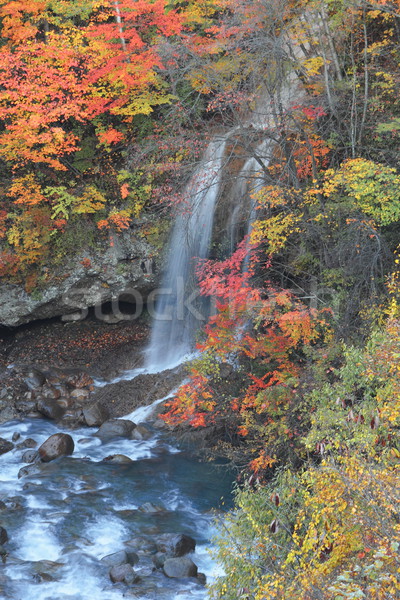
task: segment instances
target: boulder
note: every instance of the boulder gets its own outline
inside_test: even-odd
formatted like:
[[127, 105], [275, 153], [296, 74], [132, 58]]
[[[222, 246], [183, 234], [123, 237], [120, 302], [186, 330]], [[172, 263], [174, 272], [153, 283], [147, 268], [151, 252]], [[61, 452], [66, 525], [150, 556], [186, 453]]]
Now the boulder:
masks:
[[36, 450], [32, 449], [27, 449], [24, 453], [21, 458], [21, 461], [25, 463], [32, 463], [39, 459], [39, 454]]
[[62, 418], [64, 414], [64, 409], [59, 405], [55, 399], [51, 398], [40, 397], [37, 402], [37, 410], [44, 416], [50, 419], [54, 420], [58, 420]]
[[100, 561], [107, 566], [111, 567], [120, 566], [120, 565], [129, 563], [127, 554], [124, 549], [120, 551], [116, 552], [109, 555], [107, 555], [101, 558]]
[[96, 402], [83, 409], [83, 414], [86, 424], [90, 427], [100, 427], [109, 417], [109, 413], [107, 408], [103, 405], [98, 402]]
[[38, 450], [40, 457], [43, 462], [49, 462], [59, 457], [70, 455], [74, 452], [74, 442], [72, 438], [69, 434], [61, 433], [56, 433], [51, 436], [40, 446]]
[[157, 551], [157, 547], [155, 543], [152, 539], [145, 536], [138, 536], [126, 542], [126, 553], [134, 552], [140, 555], [145, 554], [155, 554]]
[[160, 552], [166, 552], [172, 555], [172, 557], [180, 557], [195, 551], [196, 544], [195, 540], [191, 537], [187, 535], [183, 534], [162, 534], [157, 539], [157, 547]]
[[143, 424], [138, 424], [133, 430], [131, 434], [131, 439], [139, 441], [146, 440], [150, 439], [153, 435], [153, 434], [149, 427]]
[[19, 440], [21, 436], [21, 434], [19, 432], [15, 431], [12, 436], [12, 441], [15, 442]]
[[19, 369], [19, 372], [22, 376], [25, 383], [29, 389], [33, 390], [38, 388], [44, 385], [46, 378], [45, 374], [38, 369], [34, 367], [24, 367]]
[[132, 567], [129, 563], [125, 563], [117, 566], [112, 567], [109, 572], [110, 579], [113, 583], [122, 582], [128, 584], [133, 584], [137, 577]]
[[14, 444], [13, 443], [8, 441], [3, 438], [0, 438], [0, 455], [4, 454], [10, 451], [14, 448]]
[[163, 571], [166, 576], [172, 578], [197, 577], [198, 572], [198, 568], [188, 556], [184, 556], [182, 557], [168, 558], [165, 562], [163, 567]]
[[114, 438], [118, 437], [122, 437], [129, 438], [132, 431], [136, 426], [132, 421], [124, 419], [112, 419], [103, 423], [95, 434], [98, 437], [103, 441], [107, 441]]

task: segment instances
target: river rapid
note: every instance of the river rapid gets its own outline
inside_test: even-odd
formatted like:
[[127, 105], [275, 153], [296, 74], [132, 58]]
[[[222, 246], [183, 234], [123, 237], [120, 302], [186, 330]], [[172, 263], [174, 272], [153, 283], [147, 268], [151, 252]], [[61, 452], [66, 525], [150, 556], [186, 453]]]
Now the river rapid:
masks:
[[[190, 598], [201, 600], [207, 597], [205, 586], [196, 578], [175, 579], [166, 577], [160, 569], [155, 570], [153, 558], [163, 534], [187, 534], [197, 541], [196, 551], [189, 556], [210, 582], [218, 572], [207, 550], [213, 531], [213, 509], [221, 509], [223, 496], [229, 502], [232, 477], [227, 471], [207, 463], [198, 462], [175, 445], [173, 441], [155, 429], [148, 440], [116, 439], [102, 442], [91, 427], [68, 431], [75, 443], [74, 455], [46, 463], [37, 463], [28, 475], [18, 477], [22, 464], [21, 459], [26, 449], [17, 447], [30, 437], [40, 445], [51, 435], [60, 431], [55, 423], [46, 419], [32, 419], [23, 421], [10, 421], [0, 426], [0, 437], [9, 440], [20, 435], [13, 450], [0, 456], [0, 523], [7, 531], [9, 539], [3, 546], [7, 554], [0, 569], [0, 598], [6, 600], [113, 600], [131, 598], [176, 600]], [[134, 567], [139, 580], [131, 584], [110, 582], [109, 568], [101, 558], [124, 549], [138, 553], [139, 561]], [[125, 417], [136, 423], [147, 421], [157, 402], [151, 407], [142, 407]], [[121, 453], [133, 461], [126, 464], [114, 464], [103, 459]]]

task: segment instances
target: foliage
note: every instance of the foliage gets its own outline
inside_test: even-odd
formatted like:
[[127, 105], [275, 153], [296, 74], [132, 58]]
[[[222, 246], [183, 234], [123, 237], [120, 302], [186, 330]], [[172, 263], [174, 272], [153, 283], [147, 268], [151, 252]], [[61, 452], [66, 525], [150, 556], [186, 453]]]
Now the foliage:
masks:
[[398, 460], [400, 456], [398, 433], [400, 398], [398, 384], [399, 356], [399, 321], [390, 319], [383, 330], [374, 334], [364, 352], [354, 349], [346, 349], [346, 361], [337, 375], [337, 382], [333, 388], [327, 385], [313, 391], [313, 405], [318, 408], [313, 414], [311, 431], [303, 442], [321, 457], [319, 463], [310, 463], [297, 473], [288, 469], [278, 470], [273, 480], [266, 485], [247, 485], [237, 491], [236, 508], [221, 524], [216, 553], [227, 574], [211, 586], [210, 596], [215, 599], [233, 600], [237, 598], [260, 600], [264, 598], [312, 600], [316, 598], [348, 599], [352, 598], [395, 599], [400, 591], [399, 558], [400, 531], [396, 507], [399, 501], [399, 479]]

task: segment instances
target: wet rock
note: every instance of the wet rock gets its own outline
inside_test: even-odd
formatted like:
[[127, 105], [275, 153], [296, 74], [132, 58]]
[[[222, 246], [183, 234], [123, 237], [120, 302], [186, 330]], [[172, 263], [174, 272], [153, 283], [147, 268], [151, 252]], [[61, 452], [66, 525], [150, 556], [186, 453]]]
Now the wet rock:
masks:
[[163, 534], [157, 538], [157, 547], [160, 552], [165, 552], [169, 553], [174, 557], [180, 557], [195, 551], [196, 544], [195, 540], [191, 537], [187, 535], [183, 534]]
[[25, 440], [17, 445], [17, 449], [31, 448], [35, 448], [37, 446], [37, 442], [34, 439], [30, 438], [26, 438]]
[[10, 451], [14, 448], [14, 444], [13, 443], [8, 441], [3, 438], [0, 438], [0, 455], [4, 454]]
[[62, 418], [64, 414], [64, 409], [59, 405], [55, 399], [42, 397], [37, 400], [37, 410], [44, 416], [50, 419], [54, 420], [58, 420]]
[[40, 464], [36, 463], [34, 463], [20, 469], [18, 473], [18, 479], [29, 476], [36, 475], [40, 474], [42, 470]]
[[3, 511], [7, 509], [7, 505], [5, 504], [6, 503], [0, 500], [0, 511]]
[[38, 451], [41, 459], [44, 462], [49, 462], [61, 456], [65, 456], [73, 454], [74, 449], [74, 442], [72, 438], [69, 434], [62, 433], [58, 433], [51, 436], [40, 446]]
[[83, 409], [83, 415], [87, 426], [92, 427], [96, 426], [99, 427], [106, 422], [109, 417], [109, 412], [106, 407], [99, 403], [98, 401]]
[[137, 553], [130, 548], [129, 547], [125, 549], [125, 550], [127, 557], [127, 562], [132, 565], [136, 565], [139, 561], [139, 557]]
[[134, 462], [130, 458], [125, 455], [119, 454], [114, 454], [116, 455], [111, 455], [104, 458], [102, 462], [107, 462], [113, 464], [128, 464]]
[[95, 434], [99, 438], [104, 441], [112, 439], [116, 437], [130, 437], [132, 431], [136, 426], [132, 421], [124, 419], [113, 419], [103, 423]]
[[135, 552], [139, 555], [146, 554], [155, 554], [157, 551], [157, 547], [153, 539], [143, 536], [138, 536], [126, 542], [126, 551], [127, 553], [131, 552]]
[[113, 583], [122, 582], [128, 584], [132, 584], [138, 578], [134, 571], [132, 567], [129, 563], [125, 563], [117, 566], [112, 567], [109, 572], [110, 579]]
[[147, 502], [140, 506], [138, 510], [144, 513], [157, 513], [166, 512], [166, 510], [163, 506], [155, 504], [151, 502]]
[[75, 389], [71, 392], [70, 396], [76, 400], [81, 401], [86, 400], [90, 394], [90, 391], [86, 389], [78, 388], [76, 389]]
[[120, 551], [107, 555], [101, 558], [100, 561], [101, 562], [107, 566], [110, 567], [120, 566], [120, 565], [129, 563], [127, 554], [124, 549]]
[[157, 552], [156, 554], [152, 556], [152, 560], [154, 565], [156, 569], [162, 569], [164, 565], [167, 558], [171, 558], [172, 557], [163, 552]]
[[153, 435], [153, 434], [149, 427], [143, 424], [138, 424], [133, 430], [131, 434], [131, 439], [139, 441], [146, 440], [150, 439]]
[[6, 529], [0, 526], [0, 545], [2, 545], [6, 543], [9, 539]]
[[12, 441], [15, 442], [19, 440], [21, 436], [21, 434], [17, 431], [13, 433], [12, 437]]
[[24, 368], [20, 368], [19, 371], [23, 378], [23, 380], [28, 387], [28, 388], [32, 390], [37, 389], [44, 385], [45, 381], [46, 381], [46, 377], [44, 373], [38, 369], [33, 367], [28, 367]]
[[21, 461], [25, 463], [32, 463], [39, 459], [39, 454], [36, 450], [32, 449], [27, 449], [24, 453], [21, 458]]
[[166, 576], [172, 578], [193, 577], [197, 577], [198, 569], [197, 567], [189, 557], [183, 556], [184, 557], [168, 558], [165, 562], [163, 567], [163, 571]]
[[207, 583], [207, 579], [205, 574], [200, 572], [197, 575], [197, 580], [201, 586], [202, 584], [204, 587]]

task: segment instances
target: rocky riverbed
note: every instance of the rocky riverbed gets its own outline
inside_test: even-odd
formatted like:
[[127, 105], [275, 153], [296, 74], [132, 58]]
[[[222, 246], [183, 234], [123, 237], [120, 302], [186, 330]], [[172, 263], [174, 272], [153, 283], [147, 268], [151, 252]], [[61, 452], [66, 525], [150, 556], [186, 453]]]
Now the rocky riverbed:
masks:
[[[159, 373], [140, 373], [143, 347], [149, 332], [146, 324], [133, 322], [111, 325], [89, 319], [83, 322], [65, 325], [59, 322], [38, 323], [12, 333], [2, 331], [0, 390], [0, 554], [3, 567], [0, 571], [0, 596], [12, 600], [27, 597], [34, 600], [90, 600], [95, 597], [111, 600], [128, 597], [148, 599], [205, 598], [204, 583], [214, 572], [205, 550], [213, 526], [209, 510], [218, 506], [221, 495], [229, 493], [231, 476], [203, 463], [199, 463], [177, 446], [158, 415], [164, 399], [185, 377], [185, 369], [180, 367]], [[133, 379], [121, 378], [128, 368], [137, 376]]]

